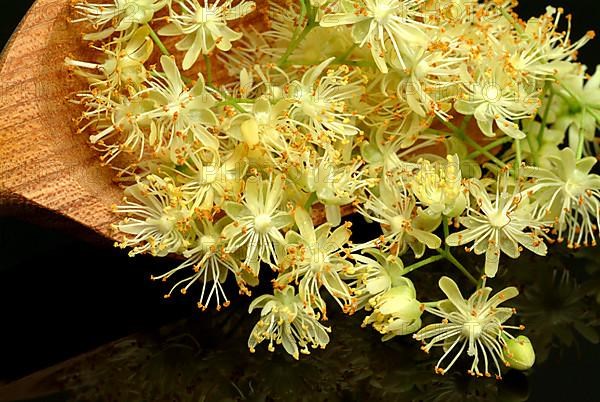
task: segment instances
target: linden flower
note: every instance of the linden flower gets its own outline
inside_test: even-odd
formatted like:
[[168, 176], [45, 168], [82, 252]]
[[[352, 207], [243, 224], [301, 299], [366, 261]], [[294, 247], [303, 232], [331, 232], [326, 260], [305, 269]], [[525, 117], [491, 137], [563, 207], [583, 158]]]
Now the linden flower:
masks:
[[568, 134], [569, 143], [576, 149], [580, 136], [584, 136], [587, 141], [593, 141], [596, 134], [596, 129], [600, 124], [600, 66], [597, 66], [594, 75], [585, 80], [584, 68], [581, 73], [573, 74], [561, 80], [561, 86], [555, 89], [556, 92], [559, 96], [556, 102], [552, 105], [555, 110], [556, 118], [552, 125], [552, 128]]
[[149, 37], [150, 27], [139, 27], [125, 43], [119, 40], [110, 45], [101, 48], [105, 60], [101, 63], [86, 62], [75, 60], [69, 57], [65, 58], [65, 63], [71, 72], [88, 80], [93, 89], [109, 96], [115, 91], [128, 85], [133, 85], [136, 89], [145, 81], [147, 74], [144, 64], [152, 54], [153, 48], [153, 42]]
[[167, 4], [168, 0], [115, 0], [111, 3], [92, 3], [84, 0], [75, 2], [73, 6], [76, 14], [81, 16], [70, 22], [87, 22], [92, 24], [95, 29], [103, 28], [110, 24], [111, 26], [100, 31], [84, 35], [84, 40], [101, 40], [107, 38], [115, 32], [121, 32], [130, 30], [140, 24], [144, 24], [150, 22], [157, 11], [161, 9]]
[[315, 141], [320, 140], [323, 133], [332, 140], [341, 139], [358, 134], [361, 130], [352, 124], [359, 116], [354, 112], [348, 110], [348, 102], [361, 96], [364, 90], [356, 79], [357, 73], [349, 70], [348, 66], [341, 66], [334, 70], [329, 70], [323, 77], [322, 75], [325, 70], [335, 58], [331, 58], [318, 65], [309, 69], [304, 75], [301, 81], [293, 81], [287, 90], [292, 105], [289, 113], [291, 122], [296, 125], [305, 128]]
[[182, 183], [181, 188], [182, 194], [189, 202], [190, 210], [210, 211], [214, 205], [221, 206], [226, 199], [232, 197], [240, 191], [242, 178], [246, 174], [247, 164], [243, 158], [244, 150], [240, 147], [226, 160], [221, 162], [220, 157], [214, 150], [210, 149], [199, 150], [190, 154], [187, 159], [176, 168], [173, 173], [177, 174], [177, 180]]
[[548, 216], [555, 220], [555, 229], [558, 233], [558, 241], [563, 242], [566, 236], [568, 248], [578, 248], [582, 245], [596, 245], [596, 237], [600, 223], [600, 176], [589, 173], [597, 161], [595, 157], [588, 157], [576, 160], [574, 151], [570, 148], [565, 148], [555, 156], [547, 156], [552, 168], [528, 168], [526, 172], [529, 176], [533, 177], [537, 180], [530, 190], [535, 192], [536, 199]]
[[431, 163], [427, 160], [423, 160], [419, 161], [420, 167], [416, 175], [414, 176], [411, 188], [416, 196], [422, 204], [428, 207], [427, 212], [433, 215], [443, 215], [449, 217], [456, 217], [462, 213], [466, 205], [466, 199], [463, 190], [460, 167], [460, 161], [457, 154], [446, 156], [446, 163], [437, 162]]
[[527, 37], [524, 41], [521, 37], [500, 42], [507, 50], [505, 65], [507, 72], [516, 78], [529, 82], [536, 80], [543, 81], [556, 75], [560, 71], [573, 66], [570, 62], [576, 59], [577, 50], [581, 48], [596, 35], [591, 31], [574, 43], [571, 42], [571, 19], [567, 18], [568, 27], [566, 32], [557, 32], [558, 26], [564, 9], [557, 9], [550, 6], [546, 8], [546, 13], [538, 18], [531, 18], [525, 26], [524, 33]]
[[288, 152], [289, 146], [284, 135], [288, 128], [284, 117], [289, 109], [289, 102], [285, 100], [281, 100], [272, 105], [267, 97], [263, 96], [256, 100], [250, 112], [236, 115], [231, 122], [231, 126], [227, 131], [228, 134], [239, 141], [244, 142], [251, 148], [258, 147], [264, 148], [268, 153], [269, 156], [274, 155], [280, 157]]
[[324, 204], [327, 221], [334, 226], [341, 224], [341, 213], [340, 206], [349, 204], [356, 200], [357, 195], [361, 189], [369, 185], [371, 181], [363, 177], [359, 168], [362, 164], [361, 160], [350, 164], [335, 163], [326, 156], [321, 159], [319, 164], [314, 171], [311, 170], [307, 172], [308, 178], [308, 187], [311, 192], [315, 192], [318, 200]]
[[218, 119], [211, 109], [216, 103], [216, 99], [206, 91], [203, 75], [199, 75], [198, 80], [190, 90], [185, 86], [173, 57], [163, 56], [159, 59], [165, 75], [154, 76], [147, 82], [148, 88], [144, 94], [156, 103], [156, 108], [147, 114], [153, 119], [148, 143], [158, 151], [163, 147], [170, 147], [175, 137], [180, 136], [186, 137], [191, 134], [190, 143], [197, 139], [203, 146], [218, 150], [218, 141], [215, 136], [210, 133], [208, 129], [218, 125]]
[[[228, 21], [241, 18], [255, 10], [255, 2], [243, 0], [236, 5], [232, 7], [233, 0], [217, 0], [210, 4], [205, 0], [200, 4], [199, 0], [173, 0], [170, 5], [169, 24], [160, 29], [158, 33], [164, 36], [185, 36], [176, 44], [176, 48], [181, 51], [186, 51], [182, 66], [184, 70], [190, 69], [201, 54], [208, 55], [216, 46], [219, 50], [226, 51], [231, 50], [232, 42], [242, 38], [242, 33], [236, 32], [227, 26]], [[175, 11], [174, 4], [179, 5], [179, 11]]]
[[382, 78], [382, 92], [386, 94], [388, 87], [394, 90], [399, 99], [404, 99], [412, 111], [422, 118], [435, 115], [444, 120], [449, 120], [448, 112], [451, 107], [450, 100], [454, 98], [457, 91], [456, 87], [461, 71], [461, 65], [465, 63], [466, 58], [457, 54], [456, 41], [446, 42], [442, 40], [434, 40], [412, 50], [405, 55], [405, 67], [400, 66], [395, 58], [391, 58], [391, 65], [395, 68]]
[[94, 128], [93, 134], [89, 136], [90, 143], [105, 153], [100, 157], [105, 163], [109, 163], [122, 152], [136, 152], [138, 160], [141, 160], [144, 154], [147, 137], [147, 133], [150, 129], [151, 122], [146, 113], [154, 107], [151, 101], [139, 99], [130, 100], [125, 97], [119, 97], [89, 94], [83, 97], [83, 103], [87, 109], [82, 115], [82, 119], [89, 121], [77, 131], [83, 133], [90, 127]]
[[424, 214], [418, 214], [414, 197], [407, 190], [402, 180], [391, 183], [391, 179], [385, 177], [380, 183], [378, 196], [369, 192], [369, 196], [363, 206], [358, 206], [358, 210], [368, 219], [380, 223], [384, 234], [378, 239], [372, 242], [381, 247], [383, 251], [389, 252], [396, 256], [405, 252], [408, 246], [412, 248], [417, 258], [423, 255], [425, 247], [436, 250], [441, 244], [440, 238], [431, 232], [439, 225], [439, 220], [426, 230], [424, 230], [414, 223], [417, 217]]
[[295, 221], [300, 233], [290, 231], [286, 234], [287, 254], [280, 263], [282, 272], [276, 280], [276, 286], [284, 286], [294, 281], [298, 283], [299, 295], [305, 305], [312, 309], [318, 309], [326, 319], [326, 304], [319, 291], [321, 287], [325, 288], [344, 311], [353, 312], [355, 308], [355, 302], [350, 287], [342, 280], [342, 276], [352, 271], [354, 265], [345, 257], [346, 251], [342, 248], [348, 241], [351, 234], [348, 224], [339, 227], [331, 233], [331, 225], [326, 223], [314, 228], [311, 216], [303, 208], [296, 208], [294, 212], [295, 216]]
[[467, 228], [460, 232], [451, 234], [445, 241], [449, 246], [459, 246], [474, 242], [468, 251], [474, 250], [475, 254], [480, 255], [485, 253], [485, 274], [489, 277], [494, 277], [498, 270], [500, 251], [512, 258], [518, 258], [523, 246], [537, 255], [545, 256], [547, 252], [547, 247], [539, 235], [544, 225], [538, 220], [526, 201], [526, 194], [518, 192], [516, 187], [511, 195], [507, 192], [508, 170], [503, 173], [503, 187], [501, 183], [501, 176], [498, 175], [495, 198], [491, 198], [484, 186], [479, 180], [472, 179], [467, 182], [467, 187], [474, 200], [476, 201], [477, 209], [471, 206], [467, 207], [467, 216], [459, 218], [461, 223]]
[[544, 15], [537, 19], [533, 18], [527, 24], [524, 32], [530, 36], [527, 41], [518, 41], [522, 44], [529, 43], [538, 50], [528, 49], [527, 56], [521, 55], [520, 62], [512, 64], [518, 69], [522, 66], [526, 66], [530, 68], [525, 70], [527, 74], [536, 75], [536, 70], [543, 74], [549, 72], [541, 65], [548, 64], [556, 69], [560, 69], [560, 65], [562, 61], [574, 61], [577, 57], [577, 51], [595, 37], [594, 31], [589, 31], [581, 38], [574, 42], [571, 39], [571, 18], [567, 15], [567, 28], [566, 32], [558, 32], [558, 26], [564, 11], [561, 7], [557, 9], [551, 6], [548, 6]]
[[243, 26], [239, 28], [242, 36], [228, 52], [218, 52], [216, 56], [222, 67], [227, 70], [229, 77], [239, 76], [244, 69], [250, 71], [257, 65], [265, 65], [274, 60], [267, 55], [270, 46], [265, 37], [267, 33], [258, 31], [255, 26]]
[[252, 353], [257, 345], [265, 340], [269, 340], [268, 351], [274, 351], [274, 344], [283, 345], [285, 351], [298, 360], [299, 353], [310, 354], [308, 346], [324, 348], [328, 344], [330, 328], [323, 326], [318, 320], [320, 316], [314, 314], [311, 310], [305, 307], [298, 296], [294, 294], [294, 288], [289, 286], [280, 291], [276, 289], [273, 295], [261, 295], [250, 304], [249, 312], [262, 307], [260, 319], [253, 329], [248, 340], [248, 347]]
[[247, 179], [242, 202], [234, 202], [228, 201], [223, 204], [224, 211], [235, 221], [223, 229], [223, 236], [229, 240], [226, 252], [231, 253], [236, 251], [245, 246], [246, 250], [244, 261], [245, 268], [250, 268], [252, 274], [256, 277], [258, 276], [260, 262], [270, 263], [274, 260], [276, 253], [275, 246], [285, 244], [285, 240], [280, 231], [292, 223], [290, 213], [279, 209], [284, 199], [284, 177], [280, 175], [275, 177], [270, 177], [268, 181], [257, 177], [251, 177]]
[[526, 137], [515, 121], [530, 118], [535, 115], [541, 103], [538, 92], [530, 93], [523, 87], [507, 81], [503, 72], [491, 68], [478, 76], [474, 83], [464, 85], [464, 92], [454, 105], [455, 110], [464, 115], [473, 115], [476, 119], [480, 130], [487, 136], [491, 137], [495, 136], [493, 129], [494, 122], [503, 133], [515, 139], [522, 139]]
[[130, 215], [113, 227], [117, 230], [128, 235], [123, 241], [116, 244], [122, 248], [134, 246], [129, 253], [130, 256], [148, 252], [155, 256], [164, 256], [168, 254], [177, 252], [183, 247], [188, 245], [185, 234], [188, 229], [190, 216], [189, 212], [181, 202], [180, 194], [170, 178], [163, 178], [150, 174], [141, 181], [125, 190], [125, 195], [133, 198], [134, 200], [125, 198], [124, 205], [114, 207], [116, 212]]
[[226, 217], [221, 219], [215, 224], [207, 220], [202, 220], [197, 234], [197, 238], [192, 244], [193, 248], [186, 250], [183, 254], [187, 259], [177, 267], [159, 276], [152, 276], [152, 280], [159, 280], [166, 281], [172, 276], [186, 270], [191, 271], [191, 275], [177, 282], [164, 297], [169, 298], [174, 290], [180, 288], [181, 294], [186, 294], [189, 288], [195, 283], [201, 283], [202, 287], [198, 307], [204, 310], [210, 305], [212, 299], [216, 298], [216, 307], [219, 311], [222, 306], [227, 307], [230, 303], [221, 285], [226, 281], [229, 271], [235, 275], [242, 290], [246, 290], [243, 282], [239, 277], [239, 266], [236, 260], [230, 255], [224, 252], [226, 244], [220, 233], [226, 225], [232, 221]]
[[[430, 305], [424, 307], [426, 311], [443, 319], [442, 323], [425, 326], [412, 337], [424, 343], [422, 349], [428, 353], [433, 347], [442, 346], [445, 352], [435, 365], [436, 373], [443, 374], [451, 368], [466, 348], [468, 356], [474, 358], [468, 373], [472, 375], [490, 377], [490, 362], [494, 363], [497, 378], [501, 379], [501, 373], [499, 361], [505, 362], [503, 348], [506, 343], [505, 338], [514, 339], [505, 329], [522, 329], [524, 328], [502, 325], [516, 312], [513, 308], [499, 307], [500, 304], [518, 295], [518, 290], [514, 287], [507, 287], [490, 298], [491, 288], [485, 286], [485, 278], [481, 288], [477, 289], [469, 299], [465, 300], [455, 282], [451, 279], [444, 276], [439, 281], [439, 286], [449, 299], [438, 302], [434, 308]], [[446, 358], [454, 354], [454, 358], [444, 368], [440, 367]], [[482, 360], [484, 365], [482, 373], [479, 367]]]
[[316, 195], [315, 201], [319, 201], [324, 204], [327, 221], [334, 226], [338, 226], [341, 221], [341, 215], [340, 206], [354, 202], [362, 189], [374, 182], [374, 179], [366, 178], [360, 168], [364, 162], [358, 158], [348, 161], [341, 159], [340, 152], [334, 149], [327, 151], [322, 156], [308, 148], [299, 156], [295, 155], [287, 160], [291, 166], [288, 171], [288, 178], [304, 192]]
[[411, 282], [408, 279], [403, 285], [394, 287], [377, 296], [373, 297], [369, 302], [370, 306], [373, 308], [373, 312], [363, 320], [363, 326], [370, 324], [378, 331], [385, 336], [381, 340], [386, 341], [396, 336], [405, 335], [412, 333], [421, 327], [421, 316], [423, 309], [422, 305], [416, 298], [416, 292]]
[[373, 58], [380, 71], [385, 74], [389, 71], [384, 57], [390, 42], [404, 69], [402, 51], [412, 43], [422, 43], [427, 41], [427, 37], [422, 29], [428, 26], [418, 21], [424, 16], [420, 11], [421, 6], [427, 0], [366, 0], [362, 1], [340, 1], [341, 12], [324, 14], [319, 24], [323, 27], [331, 27], [343, 25], [353, 25], [352, 36], [355, 42], [361, 47], [368, 44]]
[[354, 290], [357, 302], [357, 309], [363, 308], [371, 297], [382, 294], [393, 287], [404, 285], [411, 280], [402, 276], [404, 266], [401, 259], [396, 257], [387, 255], [376, 249], [367, 249], [361, 252], [370, 255], [353, 254], [353, 258], [356, 262], [354, 270], [345, 277], [355, 281], [348, 283]]

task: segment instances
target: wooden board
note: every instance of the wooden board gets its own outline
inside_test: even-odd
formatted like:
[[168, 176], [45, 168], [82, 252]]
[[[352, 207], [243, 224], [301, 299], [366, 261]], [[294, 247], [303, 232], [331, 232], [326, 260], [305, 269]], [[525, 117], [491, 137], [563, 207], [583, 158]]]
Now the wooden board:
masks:
[[97, 153], [88, 146], [86, 136], [76, 134], [76, 126], [72, 121], [79, 113], [78, 109], [66, 101], [67, 96], [77, 89], [82, 83], [67, 78], [63, 60], [68, 54], [80, 54], [82, 45], [78, 34], [67, 22], [70, 0], [38, 0], [32, 7], [14, 34], [4, 51], [0, 61], [0, 196], [4, 203], [33, 204], [65, 216], [92, 229], [103, 236], [109, 236], [110, 225], [116, 218], [109, 208], [121, 199], [121, 190], [112, 181], [113, 174], [109, 168], [100, 166]]

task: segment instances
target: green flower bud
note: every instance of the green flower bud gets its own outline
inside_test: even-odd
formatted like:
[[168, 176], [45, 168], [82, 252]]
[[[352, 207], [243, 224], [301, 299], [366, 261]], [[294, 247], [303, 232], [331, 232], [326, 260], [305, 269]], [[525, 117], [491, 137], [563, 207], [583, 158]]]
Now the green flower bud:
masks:
[[506, 345], [504, 347], [504, 358], [509, 367], [519, 370], [526, 370], [532, 367], [535, 361], [535, 352], [529, 338], [522, 335], [514, 339], [510, 339], [506, 341]]

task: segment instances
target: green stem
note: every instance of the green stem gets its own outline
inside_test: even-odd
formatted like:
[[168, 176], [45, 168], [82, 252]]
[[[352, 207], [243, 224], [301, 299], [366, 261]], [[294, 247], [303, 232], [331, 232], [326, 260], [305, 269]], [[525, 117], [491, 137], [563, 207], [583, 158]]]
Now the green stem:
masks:
[[543, 137], [546, 127], [547, 121], [549, 114], [551, 105], [555, 94], [552, 90], [552, 85], [549, 81], [546, 85], [546, 91], [550, 90], [550, 93], [546, 107], [543, 114], [540, 129], [537, 136], [538, 145], [541, 147], [543, 142]]
[[490, 152], [486, 150], [474, 140], [467, 135], [463, 133], [462, 132], [459, 136], [461, 139], [473, 148], [478, 151], [483, 155], [497, 164], [503, 168], [506, 164], [494, 155], [490, 153]]
[[528, 134], [526, 138], [527, 138], [528, 145], [530, 149], [530, 153], [534, 162], [535, 166], [539, 166], [539, 162], [537, 153], [538, 153], [536, 148], [535, 150], [535, 145], [532, 136]]
[[443, 226], [444, 241], [445, 247], [445, 251], [447, 252], [451, 251], [449, 249], [450, 246], [445, 242], [445, 239], [447, 239], [449, 235], [449, 230], [448, 219], [446, 216], [442, 216]]
[[510, 24], [514, 26], [516, 30], [520, 35], [524, 35], [524, 31], [521, 25], [517, 23], [513, 17], [513, 16], [508, 13], [504, 7], [500, 7], [501, 12], [504, 17], [508, 20]]
[[343, 64], [347, 61], [346, 60], [355, 49], [357, 48], [357, 44], [353, 44], [348, 50], [334, 60], [335, 63]]
[[519, 139], [515, 139], [515, 146], [516, 154], [514, 170], [514, 177], [517, 181], [520, 175], [520, 167], [522, 159], [521, 150], [521, 144]]
[[314, 28], [319, 24], [315, 22], [315, 16], [313, 12], [313, 8], [311, 7], [310, 3], [305, 3], [305, 1], [301, 1], [301, 13], [299, 18], [300, 24], [304, 19], [306, 14], [308, 18], [306, 25], [300, 33], [300, 34], [296, 36], [296, 32], [294, 32], [293, 38], [289, 45], [284, 54], [277, 64], [279, 68], [286, 66], [288, 59], [310, 32]]
[[462, 132], [463, 130], [449, 121], [444, 120], [438, 117], [438, 120], [443, 124], [451, 131], [456, 133], [457, 132]]
[[157, 46], [163, 55], [170, 56], [171, 56], [171, 54], [167, 48], [165, 46], [157, 34], [149, 24], [146, 24], [150, 31], [150, 36], [151, 38]]
[[422, 267], [441, 260], [445, 259], [446, 258], [442, 255], [436, 255], [420, 261], [409, 266], [404, 268], [401, 273], [401, 275], [405, 275], [409, 273]]
[[246, 113], [247, 111], [240, 106], [239, 103], [247, 103], [244, 101], [250, 101], [245, 99], [228, 98], [226, 100], [219, 102], [214, 106], [216, 107], [227, 106], [231, 106], [235, 108], [238, 112], [242, 113]]
[[313, 204], [317, 199], [317, 195], [316, 192], [312, 192], [314, 193], [311, 193], [304, 206], [304, 209], [309, 212]]
[[466, 115], [468, 116], [464, 116], [461, 126], [461, 128], [464, 132], [467, 128], [467, 127], [473, 116], [471, 115]]
[[[489, 151], [492, 149], [502, 145], [513, 140], [512, 138], [507, 136], [499, 139], [484, 146], [481, 148], [485, 151]], [[468, 160], [469, 159], [474, 159], [482, 154], [479, 150], [476, 150], [467, 155]]]
[[248, 98], [236, 98], [230, 97], [224, 92], [220, 90], [216, 87], [210, 84], [207, 84], [207, 87], [218, 93], [222, 100], [215, 105], [216, 107], [227, 106], [227, 105], [232, 106], [237, 110], [242, 113], [247, 113], [238, 103], [253, 103], [257, 100]]
[[447, 128], [453, 132], [451, 133], [445, 133], [441, 131], [432, 129], [428, 129], [428, 131], [445, 134], [445, 135], [452, 134], [456, 136], [486, 157], [502, 167], [506, 165], [505, 163], [489, 152], [474, 140], [467, 135], [464, 130], [456, 126], [450, 122], [439, 119]]
[[583, 109], [581, 115], [578, 143], [576, 155], [577, 160], [581, 159], [583, 155], [585, 141], [584, 126], [583, 128], [584, 123], [585, 113], [586, 113], [585, 109]]
[[277, 62], [278, 67], [284, 67], [287, 65], [288, 59], [291, 55], [297, 48], [315, 26], [314, 23], [309, 22], [302, 31], [299, 36], [292, 41], [288, 47], [286, 51], [278, 63]]
[[[375, 63], [364, 60], [348, 60], [342, 61], [335, 59], [329, 64], [333, 66], [338, 65], [344, 65], [356, 67], [369, 67], [374, 68], [376, 67]], [[301, 60], [297, 60], [293, 59], [295, 60], [289, 62], [289, 64], [300, 65], [313, 66], [320, 62]]]
[[478, 285], [478, 282], [476, 278], [470, 273], [468, 271], [448, 250], [448, 252], [443, 249], [439, 248], [438, 247], [437, 252], [456, 267], [476, 286]]
[[212, 65], [211, 60], [209, 56], [205, 54], [203, 54], [204, 62], [205, 62], [206, 76], [206, 82], [208, 85], [212, 85]]

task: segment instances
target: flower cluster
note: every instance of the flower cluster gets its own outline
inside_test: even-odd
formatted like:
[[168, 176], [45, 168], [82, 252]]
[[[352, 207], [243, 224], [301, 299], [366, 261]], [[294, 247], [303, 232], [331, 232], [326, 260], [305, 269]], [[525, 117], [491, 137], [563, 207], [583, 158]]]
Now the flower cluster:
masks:
[[[248, 343], [250, 349], [267, 340], [271, 351], [277, 344], [294, 357], [328, 343], [328, 298], [348, 315], [366, 310], [363, 325], [379, 330], [384, 340], [413, 333], [427, 351], [438, 345], [446, 350], [435, 369], [442, 374], [465, 352], [472, 359], [471, 374], [501, 376], [501, 361], [521, 370], [533, 365], [534, 354], [526, 338], [512, 338], [505, 323], [515, 311], [498, 305], [518, 293], [512, 286], [489, 298], [492, 290], [476, 278], [493, 278], [505, 268], [505, 257], [516, 259], [527, 251], [545, 257], [550, 243], [566, 241], [569, 248], [595, 245], [600, 223], [600, 177], [594, 173], [597, 145], [595, 135], [600, 119], [600, 71], [590, 78], [577, 60], [577, 51], [595, 36], [591, 33], [571, 41], [569, 16], [566, 33], [558, 29], [564, 10], [548, 7], [543, 15], [524, 21], [514, 12], [516, 1], [408, 0], [301, 0], [289, 3], [239, 0], [73, 0], [74, 21], [97, 54], [87, 61], [70, 54], [65, 60], [68, 72], [89, 84], [71, 99], [83, 109], [78, 130], [116, 171], [126, 198], [114, 209], [121, 219], [113, 225], [119, 246], [130, 249], [130, 254], [177, 255], [180, 261], [175, 268], [153, 279], [176, 280], [166, 295], [199, 293], [198, 308], [225, 307], [236, 300], [225, 293], [233, 277], [240, 293], [249, 296], [260, 282], [272, 283], [273, 293], [256, 297], [249, 310], [262, 309]], [[444, 259], [477, 288], [467, 301], [452, 278], [442, 277], [438, 284], [449, 299], [430, 303], [411, 279], [412, 272]], [[376, 226], [356, 241], [346, 216], [353, 213]], [[478, 256], [467, 267], [457, 259], [459, 247]], [[442, 323], [423, 326], [426, 312], [442, 318]]]

